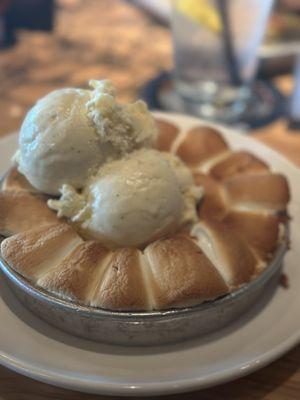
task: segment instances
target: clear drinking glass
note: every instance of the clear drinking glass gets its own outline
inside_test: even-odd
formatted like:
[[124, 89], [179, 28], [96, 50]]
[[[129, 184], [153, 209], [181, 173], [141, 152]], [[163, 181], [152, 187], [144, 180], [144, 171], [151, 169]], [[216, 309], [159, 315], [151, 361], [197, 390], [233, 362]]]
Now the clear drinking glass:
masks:
[[273, 0], [173, 0], [172, 15], [172, 23], [174, 54], [175, 63], [174, 76], [175, 89], [184, 102], [186, 110], [208, 119], [230, 122], [238, 121], [240, 116], [246, 111], [248, 102], [251, 97], [251, 84], [256, 74], [259, 47], [265, 31]]

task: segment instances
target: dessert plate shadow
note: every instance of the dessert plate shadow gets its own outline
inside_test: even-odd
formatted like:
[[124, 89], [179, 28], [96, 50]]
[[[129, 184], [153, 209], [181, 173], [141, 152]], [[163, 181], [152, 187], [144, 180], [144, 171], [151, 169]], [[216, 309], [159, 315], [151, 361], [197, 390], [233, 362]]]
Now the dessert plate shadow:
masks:
[[[64, 333], [40, 320], [22, 306], [9, 289], [4, 279], [0, 278], [0, 315], [2, 327], [0, 331], [0, 363], [18, 372], [44, 382], [71, 389], [101, 394], [139, 396], [165, 394], [187, 391], [207, 387], [238, 378], [266, 365], [279, 357], [300, 341], [300, 321], [297, 317], [300, 300], [300, 271], [298, 267], [300, 248], [295, 244], [300, 242], [300, 188], [298, 184], [300, 177], [300, 171], [283, 157], [274, 151], [245, 135], [225, 128], [221, 129], [232, 149], [247, 149], [267, 161], [274, 170], [284, 173], [290, 181], [292, 196], [290, 211], [292, 218], [290, 229], [292, 248], [284, 258], [284, 271], [288, 277], [290, 285], [287, 290], [279, 286], [269, 288], [258, 302], [243, 316], [218, 332], [193, 340], [174, 345], [147, 348], [112, 346], [80, 339]], [[11, 134], [0, 141], [0, 174], [4, 173], [9, 166], [11, 156], [17, 147], [17, 134]], [[177, 124], [183, 129], [187, 129], [200, 122], [194, 118], [178, 115], [157, 113], [157, 115]]]

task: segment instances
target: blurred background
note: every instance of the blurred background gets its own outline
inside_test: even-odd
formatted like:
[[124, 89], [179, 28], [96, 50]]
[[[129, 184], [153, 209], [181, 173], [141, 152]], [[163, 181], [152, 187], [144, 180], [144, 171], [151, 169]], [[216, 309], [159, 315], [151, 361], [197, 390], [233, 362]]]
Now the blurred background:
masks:
[[[245, 86], [259, 108], [250, 106], [251, 120], [245, 120], [243, 112], [233, 121], [255, 127], [265, 125], [282, 116], [297, 123], [297, 112], [292, 115], [291, 97], [297, 106], [297, 78], [297, 56], [300, 51], [300, 0], [267, 1], [268, 9], [257, 8], [257, 19], [249, 22], [248, 36], [234, 23], [243, 21], [242, 27], [253, 10], [251, 0], [242, 0], [245, 15], [239, 15], [241, 7], [231, 16], [232, 9], [217, 8], [218, 1], [204, 0], [172, 2], [168, 0], [132, 0], [0, 0], [0, 135], [16, 130], [29, 107], [39, 98], [55, 88], [70, 86], [87, 87], [88, 79], [111, 79], [117, 87], [120, 101], [131, 101], [142, 95], [152, 108], [162, 108], [202, 115], [206, 111], [208, 119], [223, 120], [206, 105], [203, 109], [203, 98], [190, 102], [177, 88], [182, 72], [197, 62], [188, 55], [180, 56], [196, 35], [206, 35], [210, 35], [215, 47], [210, 62], [216, 64], [215, 76], [210, 76], [210, 86], [205, 81], [205, 65], [203, 71], [198, 65], [196, 70], [201, 76], [187, 77], [188, 84], [193, 84], [193, 79], [197, 79], [206, 90], [215, 84], [232, 88], [235, 96], [237, 88]], [[236, 64], [238, 82], [230, 77], [225, 79], [221, 71], [227, 67], [218, 61], [217, 56], [221, 51], [230, 68]], [[240, 39], [244, 40], [242, 48], [246, 48], [249, 38], [249, 52], [242, 54], [243, 59], [237, 56], [237, 45]], [[178, 12], [189, 26], [182, 32], [176, 28]], [[200, 60], [207, 59], [208, 50], [199, 49]], [[251, 63], [251, 79], [242, 77], [245, 72]], [[182, 42], [190, 28], [195, 30]], [[226, 102], [233, 93], [226, 90]], [[176, 69], [174, 67], [173, 48], [175, 52]], [[264, 116], [258, 115], [262, 109]], [[185, 65], [179, 64], [184, 59]], [[219, 107], [224, 108], [224, 102]]]

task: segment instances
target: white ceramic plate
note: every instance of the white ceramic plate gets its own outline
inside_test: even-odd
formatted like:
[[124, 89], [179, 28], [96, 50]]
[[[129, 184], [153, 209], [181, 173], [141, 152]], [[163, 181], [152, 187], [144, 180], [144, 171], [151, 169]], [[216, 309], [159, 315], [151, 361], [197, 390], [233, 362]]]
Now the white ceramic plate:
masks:
[[[147, 348], [128, 348], [98, 344], [76, 338], [62, 332], [41, 321], [28, 311], [16, 300], [4, 281], [0, 279], [0, 363], [20, 373], [41, 381], [71, 389], [101, 394], [122, 395], [153, 395], [187, 391], [207, 387], [238, 378], [266, 365], [286, 352], [300, 341], [300, 322], [299, 315], [300, 293], [300, 270], [299, 266], [300, 252], [300, 170], [274, 151], [245, 135], [224, 129], [224, 134], [233, 149], [247, 149], [264, 159], [277, 171], [284, 173], [289, 179], [291, 187], [292, 197], [290, 212], [293, 218], [291, 225], [291, 249], [285, 258], [285, 270], [290, 282], [290, 289], [278, 287], [274, 293], [268, 293], [242, 318], [221, 331], [209, 336], [177, 345]], [[0, 173], [7, 169], [12, 154], [16, 148], [17, 135], [10, 135], [0, 141]], [[166, 114], [163, 115], [186, 129], [200, 122], [190, 117]]]

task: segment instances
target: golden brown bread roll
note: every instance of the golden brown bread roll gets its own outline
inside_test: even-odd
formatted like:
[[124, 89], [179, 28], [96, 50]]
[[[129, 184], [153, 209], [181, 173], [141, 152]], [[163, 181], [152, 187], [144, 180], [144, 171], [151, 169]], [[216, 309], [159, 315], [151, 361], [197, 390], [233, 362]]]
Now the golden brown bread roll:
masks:
[[23, 190], [32, 193], [36, 193], [38, 192], [27, 180], [24, 175], [20, 174], [16, 166], [10, 168], [3, 180], [2, 187], [2, 191], [6, 191], [10, 190], [17, 191]]
[[237, 209], [259, 211], [259, 209], [263, 209], [280, 212], [285, 210], [290, 198], [288, 184], [286, 179], [283, 175], [266, 172], [266, 173], [238, 175], [225, 181], [224, 184], [225, 191], [228, 203], [234, 208]]
[[53, 211], [49, 209], [46, 202], [24, 190], [18, 191], [8, 190], [10, 191], [0, 191], [0, 235], [8, 236], [40, 226], [42, 226], [53, 223], [57, 223], [57, 216]]
[[203, 198], [199, 207], [198, 214], [200, 219], [211, 219], [222, 219], [226, 215], [227, 211], [227, 206], [224, 193], [223, 186], [212, 178], [210, 176], [198, 173], [194, 174], [195, 185], [204, 187], [204, 194]]
[[232, 211], [227, 214], [224, 220], [228, 231], [233, 231], [237, 233], [245, 239], [249, 245], [260, 259], [266, 260], [273, 255], [278, 245], [279, 239], [279, 231], [280, 219], [278, 216], [270, 214], [259, 214], [248, 212], [236, 212]]
[[6, 239], [1, 243], [1, 252], [4, 259], [11, 266], [19, 273], [31, 281], [35, 282], [47, 272], [51, 269], [57, 267], [62, 260], [79, 244], [83, 242], [77, 233], [68, 224], [57, 223], [53, 225], [49, 225], [23, 232]]
[[159, 240], [148, 246], [145, 250], [145, 254], [153, 279], [154, 290], [156, 302], [155, 308], [160, 309], [175, 307], [179, 305], [194, 305], [220, 296], [228, 292], [228, 287], [219, 273], [209, 260], [197, 245], [185, 237], [180, 236], [168, 239]]
[[141, 254], [140, 250], [131, 248], [123, 248], [115, 251], [110, 258], [103, 277], [99, 282], [90, 300], [92, 306], [118, 310], [142, 310], [149, 309], [149, 304], [142, 271], [141, 268], [140, 258]]
[[88, 303], [92, 292], [94, 292], [96, 283], [98, 282], [102, 273], [104, 273], [105, 261], [110, 252], [99, 243], [92, 241], [86, 241], [88, 242], [79, 243], [62, 261], [56, 268], [52, 268], [38, 279], [37, 284], [45, 289], [50, 290], [51, 292], [59, 294], [65, 298], [76, 300], [83, 304]]
[[163, 151], [170, 151], [172, 145], [177, 137], [179, 133], [179, 130], [177, 126], [169, 122], [165, 121], [161, 119], [156, 119], [156, 123], [158, 128], [158, 134], [155, 145], [154, 147], [158, 150]]
[[223, 160], [217, 163], [211, 168], [209, 172], [212, 177], [217, 180], [222, 181], [241, 174], [257, 172], [264, 172], [269, 170], [268, 166], [262, 161], [253, 155], [245, 151], [238, 151], [230, 154]]
[[194, 128], [187, 132], [187, 133], [183, 140], [180, 144], [177, 150], [177, 154], [189, 167], [194, 167], [202, 163], [206, 160], [228, 150], [228, 146], [222, 137], [216, 129], [206, 126], [200, 126]]
[[257, 261], [252, 251], [242, 237], [241, 237], [233, 231], [229, 231], [223, 221], [209, 220], [200, 222], [192, 228], [192, 235], [196, 238], [196, 242], [201, 249], [206, 255], [219, 272], [229, 287], [238, 287], [251, 279], [251, 278], [256, 272]]

